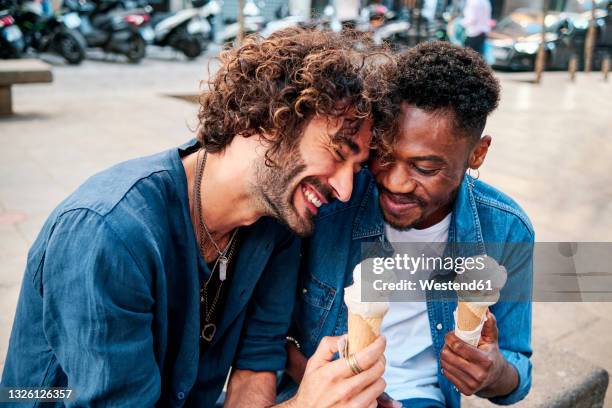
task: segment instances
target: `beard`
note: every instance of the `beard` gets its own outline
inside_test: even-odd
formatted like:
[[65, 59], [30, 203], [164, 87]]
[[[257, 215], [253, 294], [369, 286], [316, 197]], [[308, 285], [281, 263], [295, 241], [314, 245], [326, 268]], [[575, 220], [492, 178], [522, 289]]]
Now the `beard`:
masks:
[[[397, 200], [403, 202], [416, 203], [417, 207], [412, 214], [395, 214], [386, 210], [379, 197], [379, 203], [384, 221], [396, 230], [405, 231], [418, 227], [432, 217], [436, 217], [436, 214], [452, 205], [458, 192], [460, 186], [457, 186], [444, 197], [436, 200], [428, 201], [423, 198], [411, 193], [399, 195], [395, 194]], [[382, 186], [378, 186], [380, 192], [393, 194]]]
[[271, 166], [267, 165], [262, 161], [257, 166], [255, 172], [255, 183], [254, 188], [257, 199], [267, 215], [276, 219], [285, 225], [299, 236], [304, 237], [311, 235], [314, 229], [314, 215], [307, 211], [305, 216], [300, 215], [293, 203], [293, 199], [296, 190], [303, 181], [314, 179], [313, 185], [317, 186], [321, 184], [316, 178], [307, 178], [300, 180], [299, 175], [305, 171], [306, 165], [299, 150], [295, 148], [292, 152], [282, 155], [284, 160], [275, 160], [275, 165]]

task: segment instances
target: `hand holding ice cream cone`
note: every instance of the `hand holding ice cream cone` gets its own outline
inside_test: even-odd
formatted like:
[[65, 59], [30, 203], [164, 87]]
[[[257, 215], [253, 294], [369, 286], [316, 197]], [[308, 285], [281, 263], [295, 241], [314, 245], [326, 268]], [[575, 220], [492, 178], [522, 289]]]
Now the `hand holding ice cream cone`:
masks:
[[484, 268], [471, 270], [462, 274], [457, 275], [454, 282], [463, 283], [468, 283], [481, 280], [486, 282], [490, 282], [490, 290], [473, 290], [457, 291], [458, 299], [458, 304], [454, 314], [456, 326], [455, 333], [460, 339], [474, 346], [478, 345], [483, 325], [485, 321], [488, 308], [497, 302], [501, 291], [507, 279], [507, 273], [505, 268], [497, 263], [492, 257], [487, 256], [483, 256]]

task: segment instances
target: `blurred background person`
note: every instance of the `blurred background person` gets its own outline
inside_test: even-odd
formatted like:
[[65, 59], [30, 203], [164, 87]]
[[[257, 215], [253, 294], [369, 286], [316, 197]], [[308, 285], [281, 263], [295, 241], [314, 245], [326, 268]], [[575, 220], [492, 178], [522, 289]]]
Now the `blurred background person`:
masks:
[[466, 0], [464, 10], [462, 23], [466, 31], [465, 46], [473, 49], [482, 54], [484, 51], [484, 46], [487, 35], [490, 30], [491, 10], [491, 5], [489, 0]]

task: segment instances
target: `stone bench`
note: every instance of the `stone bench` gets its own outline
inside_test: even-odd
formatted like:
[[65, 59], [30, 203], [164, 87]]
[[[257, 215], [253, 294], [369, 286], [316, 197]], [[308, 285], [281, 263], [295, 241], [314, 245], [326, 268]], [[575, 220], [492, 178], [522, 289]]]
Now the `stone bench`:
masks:
[[37, 83], [47, 83], [52, 82], [52, 74], [50, 65], [36, 59], [15, 59], [13, 60], [0, 60], [0, 116], [7, 116], [13, 114], [12, 105], [12, 98], [11, 87], [16, 84]]
[[[537, 350], [532, 358], [533, 364], [533, 379], [532, 388], [526, 399], [512, 406], [520, 408], [602, 408], [609, 379], [608, 372], [602, 368], [594, 366], [569, 352], [555, 351], [547, 348], [543, 350]], [[475, 397], [462, 397], [462, 408], [482, 408], [499, 407], [486, 400]]]

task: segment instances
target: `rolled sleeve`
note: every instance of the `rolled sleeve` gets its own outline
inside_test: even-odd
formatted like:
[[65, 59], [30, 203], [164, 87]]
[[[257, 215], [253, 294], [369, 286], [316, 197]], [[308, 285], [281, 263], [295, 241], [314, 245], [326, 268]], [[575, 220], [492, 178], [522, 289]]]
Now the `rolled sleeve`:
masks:
[[75, 399], [66, 402], [67, 406], [153, 406], [160, 397], [160, 374], [155, 358], [151, 327], [153, 320], [152, 309], [154, 302], [148, 282], [122, 241], [105, 222], [103, 217], [89, 210], [74, 210], [61, 216], [49, 241], [42, 270], [43, 292], [43, 324], [45, 335], [68, 381], [67, 386], [74, 390]]
[[515, 239], [517, 243], [508, 245], [514, 250], [508, 256], [504, 264], [508, 270], [508, 281], [502, 291], [509, 291], [515, 295], [501, 293], [503, 298], [512, 300], [510, 301], [502, 301], [492, 307], [492, 311], [497, 320], [499, 331], [499, 342], [500, 350], [505, 359], [517, 369], [519, 383], [515, 390], [508, 395], [491, 398], [490, 401], [499, 405], [511, 405], [525, 398], [530, 390], [532, 381], [532, 364], [530, 359], [532, 355], [531, 338], [533, 271], [533, 232], [519, 225], [513, 229], [517, 231], [525, 231]]
[[258, 283], [253, 296], [250, 302], [245, 323], [233, 366], [238, 369], [256, 371], [277, 371], [285, 369], [286, 359], [286, 336], [289, 329], [295, 298], [299, 262], [300, 240], [289, 233], [277, 247], [273, 253]]

